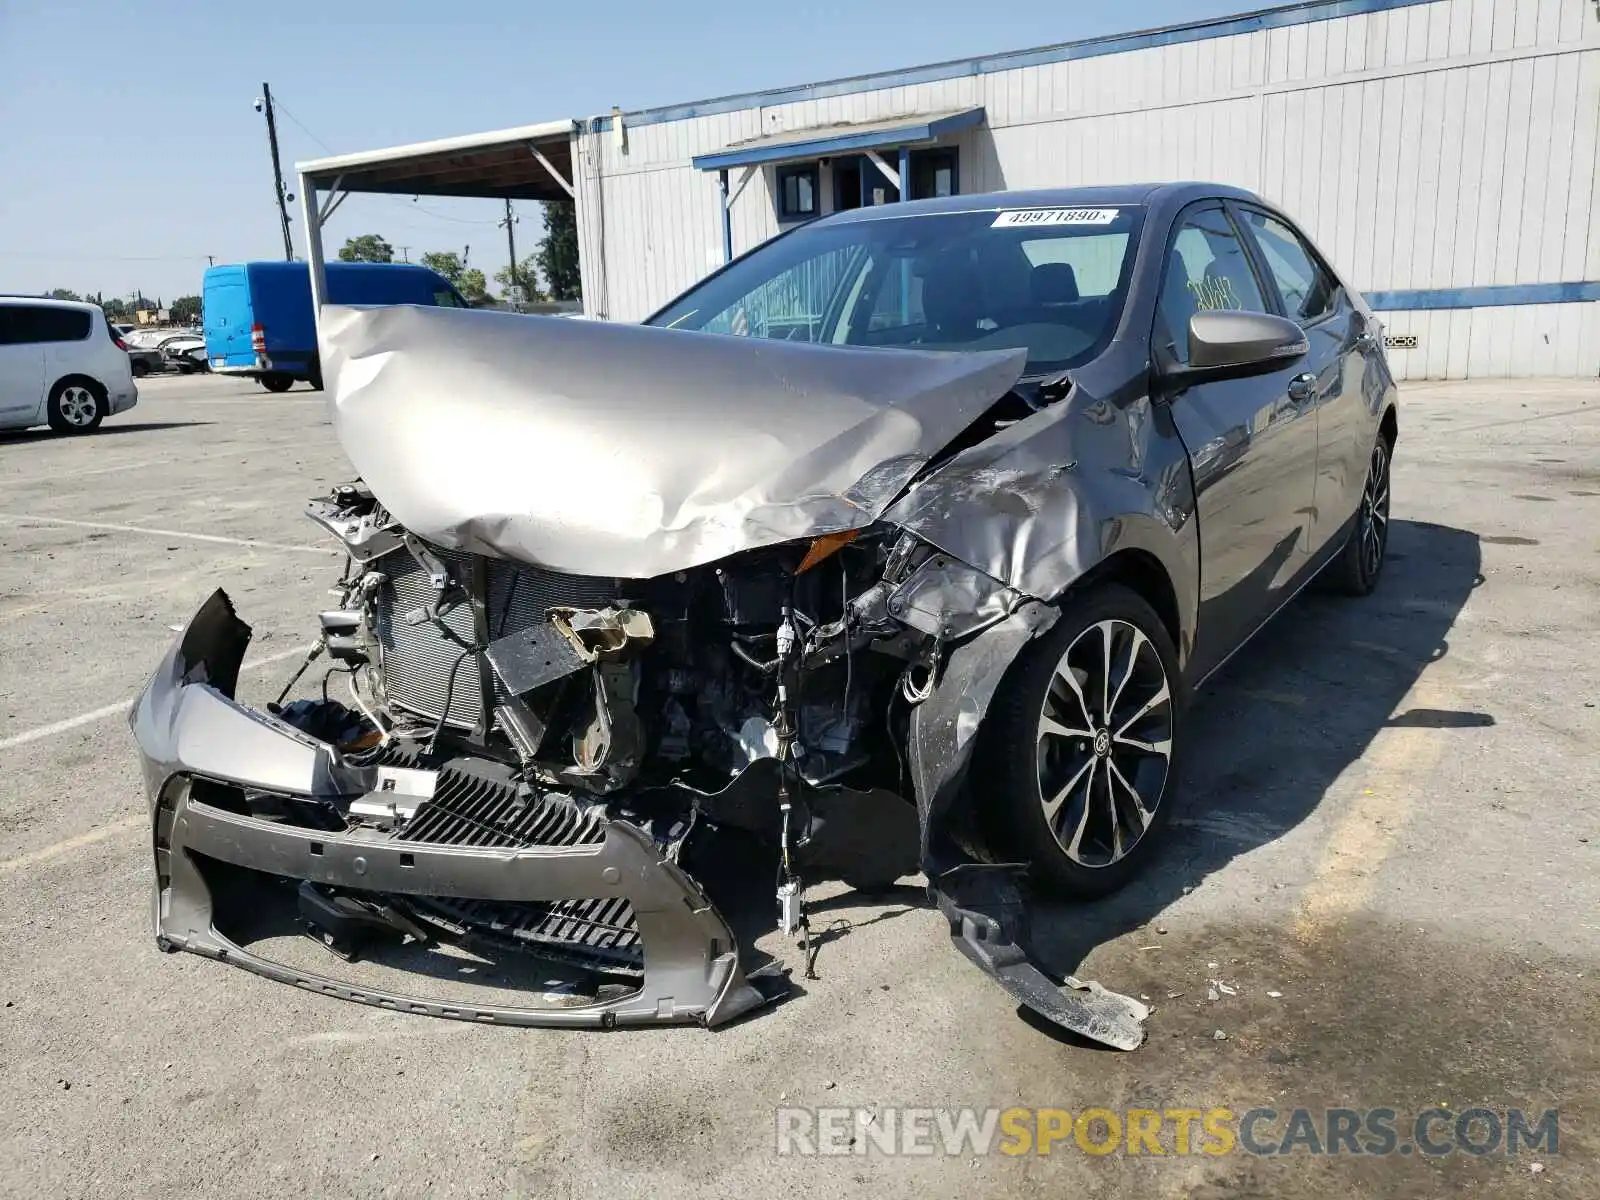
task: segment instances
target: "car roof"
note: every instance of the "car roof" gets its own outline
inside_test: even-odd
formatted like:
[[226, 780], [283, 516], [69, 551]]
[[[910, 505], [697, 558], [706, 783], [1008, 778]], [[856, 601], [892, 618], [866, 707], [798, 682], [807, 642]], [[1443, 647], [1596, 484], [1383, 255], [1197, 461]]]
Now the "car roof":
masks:
[[27, 305], [31, 307], [48, 307], [79, 311], [101, 312], [101, 307], [91, 302], [62, 300], [53, 298], [22, 295], [18, 294], [0, 294], [0, 305]]
[[1181, 203], [1216, 195], [1261, 204], [1260, 197], [1249, 191], [1231, 185], [1198, 181], [1181, 181], [1018, 190], [952, 196], [853, 209], [821, 218], [819, 223], [836, 224], [950, 213], [997, 211], [1005, 209], [1151, 205], [1158, 200], [1171, 200]]

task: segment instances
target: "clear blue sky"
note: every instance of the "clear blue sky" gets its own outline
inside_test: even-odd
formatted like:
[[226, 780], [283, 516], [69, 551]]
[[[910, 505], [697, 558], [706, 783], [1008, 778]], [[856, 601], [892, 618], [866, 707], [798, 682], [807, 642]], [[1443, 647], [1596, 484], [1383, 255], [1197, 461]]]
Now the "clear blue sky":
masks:
[[[0, 0], [0, 292], [60, 287], [125, 295], [137, 288], [166, 300], [197, 291], [208, 253], [220, 262], [281, 256], [264, 124], [251, 105], [267, 79], [281, 105], [280, 136], [286, 169], [297, 160], [528, 123], [671, 103], [1186, 21], [1261, 6], [1245, 0], [1129, 0], [1097, 4], [1056, 0], [814, 0], [780, 5], [726, 0], [621, 0], [565, 5], [509, 0], [206, 0]], [[350, 234], [373, 231], [412, 251], [471, 248], [471, 263], [492, 275], [507, 258], [495, 202], [422, 199], [426, 214], [408, 199], [352, 196], [325, 234], [336, 245]], [[520, 204], [519, 248], [531, 249], [541, 227], [538, 204]]]

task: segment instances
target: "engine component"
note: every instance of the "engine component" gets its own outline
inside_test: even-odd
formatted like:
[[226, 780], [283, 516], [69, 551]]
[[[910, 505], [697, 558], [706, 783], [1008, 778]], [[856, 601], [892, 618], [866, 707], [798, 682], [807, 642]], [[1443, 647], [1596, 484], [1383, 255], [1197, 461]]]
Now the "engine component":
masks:
[[[448, 550], [436, 550], [437, 558], [476, 589], [476, 604], [455, 606], [437, 624], [408, 625], [400, 615], [430, 603], [434, 595], [426, 569], [408, 554], [395, 556], [384, 563], [388, 577], [375, 595], [373, 621], [389, 703], [411, 713], [464, 730], [486, 722], [484, 688], [474, 662], [462, 663], [447, 715], [443, 708], [449, 675], [465, 647], [481, 644], [476, 625], [480, 610], [487, 642], [546, 623], [550, 609], [558, 607], [601, 608], [617, 603], [621, 587], [615, 579], [569, 575]], [[493, 700], [502, 703], [508, 693], [496, 685]]]
[[588, 662], [569, 635], [552, 622], [546, 622], [496, 640], [486, 647], [485, 656], [498, 679], [510, 695], [520, 697], [584, 669]]

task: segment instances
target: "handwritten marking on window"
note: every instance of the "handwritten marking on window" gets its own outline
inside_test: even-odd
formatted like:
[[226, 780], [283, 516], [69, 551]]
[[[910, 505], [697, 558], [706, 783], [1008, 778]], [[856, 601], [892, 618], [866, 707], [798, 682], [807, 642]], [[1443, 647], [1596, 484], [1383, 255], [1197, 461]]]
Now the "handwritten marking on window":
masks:
[[1188, 281], [1187, 286], [1196, 298], [1198, 308], [1203, 311], [1214, 310], [1242, 310], [1244, 306], [1235, 293], [1231, 279], [1225, 276], [1209, 276], [1201, 279]]

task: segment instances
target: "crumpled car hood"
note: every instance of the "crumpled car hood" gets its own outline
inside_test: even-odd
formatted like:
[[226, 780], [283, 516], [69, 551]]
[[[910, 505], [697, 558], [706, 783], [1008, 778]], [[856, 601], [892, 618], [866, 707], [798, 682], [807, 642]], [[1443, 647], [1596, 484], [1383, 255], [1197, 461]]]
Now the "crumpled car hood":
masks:
[[924, 464], [1017, 382], [1025, 351], [965, 354], [824, 346], [618, 324], [407, 306], [363, 308], [328, 306], [321, 313], [321, 359], [335, 431], [354, 466], [387, 510], [413, 533], [436, 544], [582, 574], [649, 579], [760, 546], [866, 526], [878, 518]]

